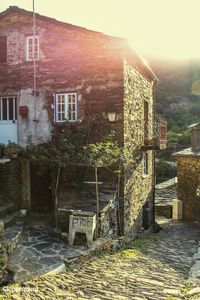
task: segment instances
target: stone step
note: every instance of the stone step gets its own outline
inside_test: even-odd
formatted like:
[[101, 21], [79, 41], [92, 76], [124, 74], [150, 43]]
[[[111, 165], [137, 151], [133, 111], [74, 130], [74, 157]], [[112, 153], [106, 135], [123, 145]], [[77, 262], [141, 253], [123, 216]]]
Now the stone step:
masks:
[[17, 219], [19, 216], [19, 211], [14, 211], [16, 212], [12, 212], [12, 213], [7, 215], [2, 219], [4, 223], [5, 228], [9, 228], [7, 227], [14, 225], [16, 223]]
[[0, 219], [4, 217], [10, 213], [12, 213], [15, 209], [15, 205], [12, 201], [11, 203], [6, 203], [0, 206]]
[[5, 234], [5, 238], [3, 243], [7, 250], [8, 255], [11, 255], [17, 246], [19, 242], [22, 235], [22, 234], [24, 227], [24, 223], [22, 222], [18, 222], [17, 224], [6, 229]]

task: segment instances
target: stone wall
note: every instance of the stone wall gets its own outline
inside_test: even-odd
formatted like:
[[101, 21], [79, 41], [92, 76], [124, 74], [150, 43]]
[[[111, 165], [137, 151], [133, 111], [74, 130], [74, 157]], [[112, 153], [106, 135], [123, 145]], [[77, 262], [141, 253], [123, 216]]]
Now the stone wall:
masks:
[[4, 225], [1, 219], [0, 222], [0, 282], [1, 284], [1, 280], [3, 276], [4, 271], [6, 267], [8, 258], [6, 251], [6, 248], [3, 242], [4, 240], [5, 233], [4, 229]]
[[11, 159], [10, 162], [4, 163], [5, 164], [0, 164], [0, 203], [11, 203], [13, 202], [15, 204], [15, 208], [18, 210], [21, 197], [21, 167], [20, 160], [18, 159]]
[[104, 210], [100, 212], [100, 218], [99, 216], [100, 221], [100, 225], [99, 236], [101, 237], [116, 236], [118, 235], [118, 231], [117, 212], [117, 207], [116, 198], [114, 198], [104, 209]]
[[177, 192], [179, 200], [183, 201], [183, 219], [189, 221], [200, 221], [200, 198], [197, 194], [197, 190], [200, 185], [200, 157], [197, 155], [186, 156], [176, 156], [177, 162], [177, 175], [178, 179]]
[[[95, 184], [87, 184], [87, 182], [95, 182], [95, 175], [93, 167], [69, 167], [62, 170], [61, 173], [58, 192], [58, 224], [61, 229], [68, 232], [69, 228], [69, 217], [72, 210], [79, 210], [93, 212], [97, 212], [96, 203], [96, 191]], [[118, 231], [117, 224], [117, 216], [115, 198], [117, 177], [113, 176], [113, 172], [109, 171], [105, 168], [98, 168], [98, 181], [103, 183], [99, 185], [99, 205], [100, 213], [99, 217], [100, 221], [100, 227], [99, 232], [100, 236], [104, 236], [113, 234], [116, 235]]]
[[[118, 236], [118, 229], [117, 218], [116, 206], [112, 203], [110, 203], [104, 210], [100, 212], [99, 217], [99, 224], [98, 237]], [[70, 215], [74, 214], [72, 209], [59, 208], [58, 213], [58, 228], [60, 229], [64, 232], [69, 232], [69, 221]]]
[[9, 204], [13, 204], [11, 211], [19, 210], [21, 208], [25, 208], [30, 209], [31, 205], [30, 200], [31, 195], [30, 194], [30, 175], [29, 162], [25, 159], [20, 157], [12, 159], [11, 157], [10, 161], [0, 165], [0, 204], [3, 205]]
[[125, 166], [124, 177], [124, 233], [130, 232], [130, 234], [134, 233], [136, 229], [141, 227], [143, 222], [144, 205], [148, 200], [149, 220], [149, 225], [151, 225], [153, 221], [153, 204], [152, 200], [153, 174], [153, 151], [145, 151], [148, 155], [148, 175], [143, 175], [143, 151], [141, 151], [141, 146], [144, 145], [144, 101], [148, 102], [149, 109], [148, 114], [148, 132], [151, 137], [153, 129], [153, 83], [140, 74], [128, 61], [124, 61], [124, 90], [125, 94], [124, 105], [124, 146], [129, 152], [130, 158], [132, 161]]

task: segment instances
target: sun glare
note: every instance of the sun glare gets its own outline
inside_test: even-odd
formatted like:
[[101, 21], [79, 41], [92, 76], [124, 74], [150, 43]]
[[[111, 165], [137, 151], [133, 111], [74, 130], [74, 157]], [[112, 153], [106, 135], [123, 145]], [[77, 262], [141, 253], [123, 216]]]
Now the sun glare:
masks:
[[[199, 21], [200, 1], [163, 1], [151, 0], [142, 15], [142, 4], [144, 1], [138, 7], [138, 14], [134, 16], [135, 18], [134, 23], [139, 25], [128, 30], [127, 29], [126, 35], [131, 45], [137, 49], [145, 53], [163, 57], [180, 59], [194, 57], [200, 57]], [[153, 5], [154, 9], [151, 9]]]

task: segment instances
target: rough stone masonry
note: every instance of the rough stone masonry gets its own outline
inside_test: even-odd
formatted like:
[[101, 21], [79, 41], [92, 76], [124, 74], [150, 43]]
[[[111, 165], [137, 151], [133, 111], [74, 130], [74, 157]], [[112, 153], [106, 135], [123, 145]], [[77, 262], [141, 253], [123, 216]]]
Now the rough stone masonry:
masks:
[[8, 258], [6, 248], [3, 242], [4, 240], [5, 233], [3, 221], [1, 219], [0, 222], [0, 283], [1, 281], [2, 276], [3, 278], [3, 274], [5, 270], [7, 264]]

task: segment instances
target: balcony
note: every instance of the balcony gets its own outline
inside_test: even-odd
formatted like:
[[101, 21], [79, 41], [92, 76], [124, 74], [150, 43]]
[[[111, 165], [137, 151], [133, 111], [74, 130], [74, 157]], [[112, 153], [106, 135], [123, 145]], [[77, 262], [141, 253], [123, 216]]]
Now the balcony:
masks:
[[167, 148], [167, 122], [163, 121], [164, 120], [160, 120], [156, 122], [154, 127], [153, 134], [151, 135], [148, 133], [144, 139], [144, 144], [141, 148], [141, 150], [162, 150]]

